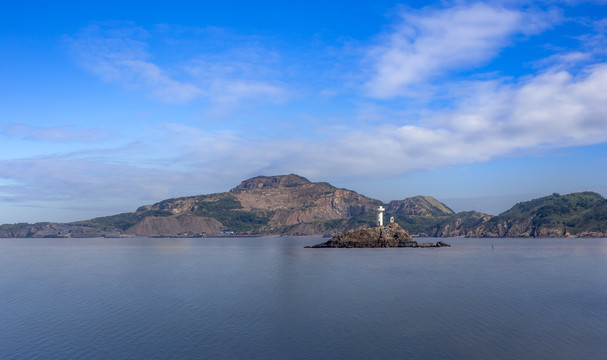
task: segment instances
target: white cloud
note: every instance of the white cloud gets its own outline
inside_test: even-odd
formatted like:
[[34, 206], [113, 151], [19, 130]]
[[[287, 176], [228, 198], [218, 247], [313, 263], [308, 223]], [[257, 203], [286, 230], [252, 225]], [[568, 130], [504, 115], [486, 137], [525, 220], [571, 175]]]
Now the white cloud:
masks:
[[586, 68], [585, 72], [575, 77], [566, 71], [551, 71], [526, 80], [517, 85], [504, 85], [495, 87], [491, 92], [481, 83], [482, 95], [468, 98], [452, 111], [436, 115], [421, 125], [391, 126], [377, 129], [373, 132], [352, 132], [329, 146], [329, 160], [325, 162], [324, 171], [338, 167], [339, 163], [347, 164], [338, 170], [357, 175], [368, 175], [373, 173], [396, 174], [425, 169], [434, 169], [442, 166], [486, 161], [499, 156], [506, 156], [520, 150], [529, 150], [541, 147], [560, 147], [595, 144], [607, 141], [607, 63]]
[[564, 70], [569, 69], [579, 64], [586, 64], [595, 61], [594, 56], [591, 52], [574, 51], [566, 53], [559, 53], [552, 55], [549, 57], [536, 62], [536, 66], [540, 68], [551, 67], [557, 67]]
[[[526, 79], [516, 84], [478, 83], [475, 92], [462, 99], [452, 111], [431, 114], [416, 125], [380, 125], [352, 131], [341, 129], [327, 133], [327, 129], [323, 129], [326, 139], [270, 139], [255, 141], [233, 132], [228, 136], [196, 134], [193, 138], [204, 138], [201, 142], [178, 140], [200, 150], [191, 152], [188, 156], [197, 169], [214, 169], [214, 176], [230, 179], [263, 173], [274, 174], [294, 172], [315, 178], [364, 178], [396, 176], [415, 171], [436, 169], [446, 166], [481, 162], [523, 151], [535, 151], [539, 148], [554, 148], [594, 144], [607, 141], [607, 64], [589, 67], [578, 76], [557, 69]], [[194, 131], [184, 131], [181, 135], [187, 137]]]
[[[164, 102], [173, 103], [182, 103], [197, 99], [204, 99], [220, 102], [236, 102], [242, 99], [267, 99], [274, 101], [283, 99], [287, 94], [282, 86], [267, 81], [264, 77], [268, 72], [265, 63], [254, 56], [263, 54], [268, 62], [268, 53], [248, 47], [244, 49], [231, 49], [223, 56], [205, 56], [198, 54], [187, 60], [182, 60], [169, 66], [161, 65], [153, 60], [148, 41], [157, 40], [148, 31], [130, 24], [101, 23], [88, 26], [69, 40], [72, 52], [79, 63], [86, 69], [107, 82], [118, 83], [128, 89], [139, 90]], [[165, 50], [169, 55], [173, 52], [189, 51], [182, 49], [192, 44], [166, 40], [169, 49]], [[166, 26], [159, 28], [165, 37], [172, 29]], [[206, 61], [200, 61], [200, 57], [211, 59]], [[174, 31], [184, 32], [183, 28]], [[270, 58], [276, 57], [271, 54]]]
[[206, 133], [179, 126], [170, 129], [169, 141], [184, 145], [181, 150], [191, 167], [197, 169], [214, 169], [213, 176], [227, 180], [261, 173], [273, 174], [294, 172], [317, 178], [336, 177], [354, 177], [395, 176], [414, 171], [435, 169], [445, 166], [481, 162], [523, 151], [534, 151], [539, 148], [554, 148], [594, 144], [607, 141], [607, 63], [589, 67], [578, 76], [559, 70], [547, 72], [521, 81], [517, 84], [492, 82], [478, 82], [476, 88], [470, 84], [469, 90], [474, 90], [450, 111], [430, 114], [415, 125], [380, 125], [355, 130], [335, 129], [319, 129], [324, 138], [306, 139], [293, 136], [285, 138], [248, 139], [246, 135], [235, 132]]
[[511, 37], [517, 34], [532, 34], [543, 30], [558, 16], [554, 13], [546, 14], [524, 12], [479, 3], [438, 10], [427, 10], [419, 13], [403, 14], [401, 23], [377, 46], [370, 51], [368, 56], [373, 65], [373, 75], [366, 85], [369, 95], [378, 98], [389, 98], [412, 93], [414, 86], [428, 80], [434, 79], [451, 71], [466, 69], [484, 64], [497, 55], [502, 48], [508, 45]]
[[[11, 194], [5, 201], [22, 202], [33, 199], [57, 202], [103, 199], [119, 199], [123, 203], [129, 199], [136, 206], [170, 197], [224, 191], [237, 184], [240, 180], [254, 175], [296, 173], [316, 179], [388, 178], [416, 171], [437, 169], [445, 166], [481, 162], [523, 151], [535, 151], [541, 147], [553, 148], [594, 144], [607, 141], [607, 63], [586, 68], [582, 74], [574, 75], [560, 70], [550, 71], [514, 84], [479, 83], [477, 91], [464, 99], [452, 111], [434, 114], [413, 125], [386, 125], [349, 131], [341, 129], [326, 133], [324, 139], [307, 139], [298, 137], [253, 139], [234, 131], [211, 132], [179, 124], [165, 125], [153, 136], [148, 136], [145, 143], [119, 149], [99, 149], [82, 153], [0, 161], [0, 178], [8, 180], [0, 184], [0, 193]], [[161, 140], [162, 148], [155, 146]]]

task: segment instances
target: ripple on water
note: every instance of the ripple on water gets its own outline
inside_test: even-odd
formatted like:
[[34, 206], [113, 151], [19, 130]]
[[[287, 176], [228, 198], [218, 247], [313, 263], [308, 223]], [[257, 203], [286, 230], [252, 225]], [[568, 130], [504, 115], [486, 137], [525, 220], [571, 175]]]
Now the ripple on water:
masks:
[[599, 359], [606, 353], [607, 281], [606, 240], [600, 239], [490, 239], [450, 239], [451, 249], [303, 249], [304, 245], [318, 243], [319, 238], [191, 239], [134, 239], [0, 239], [0, 342], [0, 359], [53, 359], [76, 358], [99, 359], [235, 358], [260, 359], [358, 358], [459, 359]]

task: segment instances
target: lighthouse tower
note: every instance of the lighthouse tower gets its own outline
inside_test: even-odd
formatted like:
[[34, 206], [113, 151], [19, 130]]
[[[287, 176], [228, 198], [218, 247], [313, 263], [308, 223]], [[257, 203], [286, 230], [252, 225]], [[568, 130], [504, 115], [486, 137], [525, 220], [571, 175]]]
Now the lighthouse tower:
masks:
[[377, 226], [383, 226], [383, 216], [385, 209], [384, 207], [380, 205], [376, 208], [377, 216]]

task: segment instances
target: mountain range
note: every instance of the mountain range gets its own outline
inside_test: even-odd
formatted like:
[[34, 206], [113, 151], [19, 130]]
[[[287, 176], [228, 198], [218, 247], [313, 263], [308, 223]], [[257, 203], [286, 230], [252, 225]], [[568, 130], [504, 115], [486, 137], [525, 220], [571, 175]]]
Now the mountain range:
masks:
[[84, 237], [161, 236], [270, 235], [333, 235], [358, 227], [375, 225], [375, 208], [380, 205], [385, 206], [387, 218], [393, 217], [405, 229], [414, 236], [444, 237], [462, 236], [475, 237], [607, 237], [607, 200], [597, 193], [585, 192], [562, 195], [556, 194], [520, 203], [497, 216], [471, 211], [457, 213], [433, 197], [419, 196], [383, 203], [350, 190], [337, 188], [325, 182], [312, 182], [301, 176], [292, 174], [279, 176], [259, 176], [246, 180], [228, 192], [168, 199], [151, 205], [142, 206], [133, 212], [68, 223], [45, 222], [32, 224], [25, 223], [0, 225], [0, 237]]

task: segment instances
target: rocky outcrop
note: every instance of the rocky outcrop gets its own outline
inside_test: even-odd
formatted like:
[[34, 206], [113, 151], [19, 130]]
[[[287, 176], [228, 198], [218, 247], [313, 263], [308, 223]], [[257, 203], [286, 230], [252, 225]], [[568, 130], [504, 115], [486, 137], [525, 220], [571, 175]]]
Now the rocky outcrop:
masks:
[[420, 244], [416, 241], [401, 227], [396, 223], [390, 223], [389, 225], [366, 228], [359, 228], [351, 230], [343, 234], [335, 236], [326, 242], [308, 247], [311, 248], [377, 248], [400, 247], [437, 247], [450, 246], [440, 241], [434, 244], [430, 243], [426, 243]]

